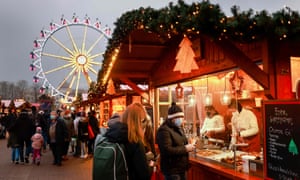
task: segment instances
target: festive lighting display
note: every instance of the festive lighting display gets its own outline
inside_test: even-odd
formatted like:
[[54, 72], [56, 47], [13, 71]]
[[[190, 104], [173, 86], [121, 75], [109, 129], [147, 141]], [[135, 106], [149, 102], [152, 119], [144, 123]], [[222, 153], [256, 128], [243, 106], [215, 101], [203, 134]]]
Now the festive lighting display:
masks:
[[167, 41], [176, 36], [186, 36], [190, 39], [196, 38], [201, 34], [209, 37], [213, 40], [221, 40], [225, 39], [240, 43], [248, 43], [267, 39], [276, 41], [300, 39], [300, 17], [299, 13], [286, 7], [274, 13], [270, 14], [265, 10], [259, 12], [255, 12], [251, 9], [247, 11], [240, 11], [238, 6], [231, 7], [232, 17], [226, 17], [218, 4], [211, 4], [209, 1], [195, 2], [190, 5], [186, 4], [183, 0], [178, 0], [177, 4], [170, 2], [168, 6], [157, 10], [152, 8], [141, 8], [127, 12], [120, 17], [115, 23], [116, 28], [112, 34], [112, 38], [109, 42], [104, 56], [105, 58], [98, 79], [102, 79], [97, 86], [105, 86], [107, 82], [101, 78], [107, 77], [110, 72], [110, 65], [114, 55], [115, 57], [114, 49], [119, 48], [121, 43], [126, 39], [132, 31], [140, 29], [157, 34], [161, 40]]

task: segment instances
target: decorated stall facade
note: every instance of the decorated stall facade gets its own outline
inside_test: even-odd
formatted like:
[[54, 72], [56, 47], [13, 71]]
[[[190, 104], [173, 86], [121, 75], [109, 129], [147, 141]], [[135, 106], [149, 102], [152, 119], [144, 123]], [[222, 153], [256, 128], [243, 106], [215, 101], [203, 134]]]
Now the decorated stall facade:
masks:
[[[262, 122], [260, 105], [256, 104], [254, 100], [283, 99], [295, 99], [295, 93], [292, 88], [293, 82], [291, 74], [291, 57], [298, 57], [300, 53], [296, 48], [300, 46], [299, 36], [300, 19], [299, 13], [286, 8], [270, 15], [265, 10], [254, 14], [252, 9], [246, 12], [240, 12], [237, 6], [232, 8], [233, 17], [227, 18], [217, 5], [211, 4], [207, 1], [188, 5], [179, 0], [177, 5], [170, 3], [168, 7], [157, 10], [150, 8], [142, 8], [128, 12], [119, 18], [108, 47], [102, 69], [99, 73], [99, 79], [95, 93], [105, 97], [107, 95], [106, 88], [109, 80], [113, 81], [117, 90], [120, 84], [126, 84], [142, 98], [147, 103], [153, 105], [154, 117], [154, 128], [156, 129], [165, 116], [164, 114], [170, 104], [174, 100], [184, 107], [186, 114], [192, 114], [188, 106], [195, 95], [195, 89], [204, 87], [206, 92], [210, 89], [210, 93], [221, 92], [226, 84], [232, 98], [239, 98], [246, 105], [251, 107]], [[193, 168], [189, 174], [190, 179], [204, 179], [214, 174], [220, 178], [231, 179], [248, 179], [257, 177], [241, 173], [200, 161], [192, 159]], [[197, 124], [202, 122], [198, 112], [192, 119], [193, 131], [197, 131]], [[218, 100], [218, 109], [226, 108]], [[211, 80], [218, 77], [219, 81], [214, 84]], [[140, 88], [140, 84], [147, 85], [146, 89]], [[221, 99], [219, 95], [212, 95], [216, 99]], [[217, 87], [212, 90], [212, 86]], [[247, 93], [243, 97], [243, 92]], [[213, 103], [217, 103], [215, 99]]]

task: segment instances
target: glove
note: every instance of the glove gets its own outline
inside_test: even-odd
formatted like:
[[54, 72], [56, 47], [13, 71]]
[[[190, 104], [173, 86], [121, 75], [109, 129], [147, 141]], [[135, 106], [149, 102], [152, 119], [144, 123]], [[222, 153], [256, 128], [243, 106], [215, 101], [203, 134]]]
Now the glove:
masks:
[[185, 144], [186, 151], [189, 152], [193, 151], [195, 148], [196, 147], [192, 144], [187, 144], [186, 146]]

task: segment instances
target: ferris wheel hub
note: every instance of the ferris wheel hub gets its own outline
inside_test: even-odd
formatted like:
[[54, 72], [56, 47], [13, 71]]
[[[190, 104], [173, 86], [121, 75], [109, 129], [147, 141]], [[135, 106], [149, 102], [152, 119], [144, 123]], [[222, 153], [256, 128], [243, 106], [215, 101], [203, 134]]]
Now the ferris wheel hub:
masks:
[[81, 54], [82, 55], [77, 56], [77, 58], [76, 59], [78, 64], [81, 65], [85, 65], [87, 62], [87, 57], [86, 56]]

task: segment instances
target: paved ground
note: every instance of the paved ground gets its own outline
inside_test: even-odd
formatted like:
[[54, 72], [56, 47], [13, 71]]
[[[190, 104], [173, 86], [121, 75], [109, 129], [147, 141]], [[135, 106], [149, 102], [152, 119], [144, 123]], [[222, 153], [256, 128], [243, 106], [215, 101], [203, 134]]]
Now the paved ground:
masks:
[[22, 165], [20, 164], [16, 165], [11, 162], [11, 149], [6, 147], [6, 139], [0, 139], [0, 180], [88, 180], [92, 179], [92, 159], [82, 159], [73, 157], [71, 154], [68, 156], [69, 160], [63, 162], [63, 166], [58, 166], [52, 165], [53, 160], [51, 151], [48, 149], [43, 155], [41, 161], [41, 165], [39, 166], [32, 164], [30, 159], [30, 163]]

